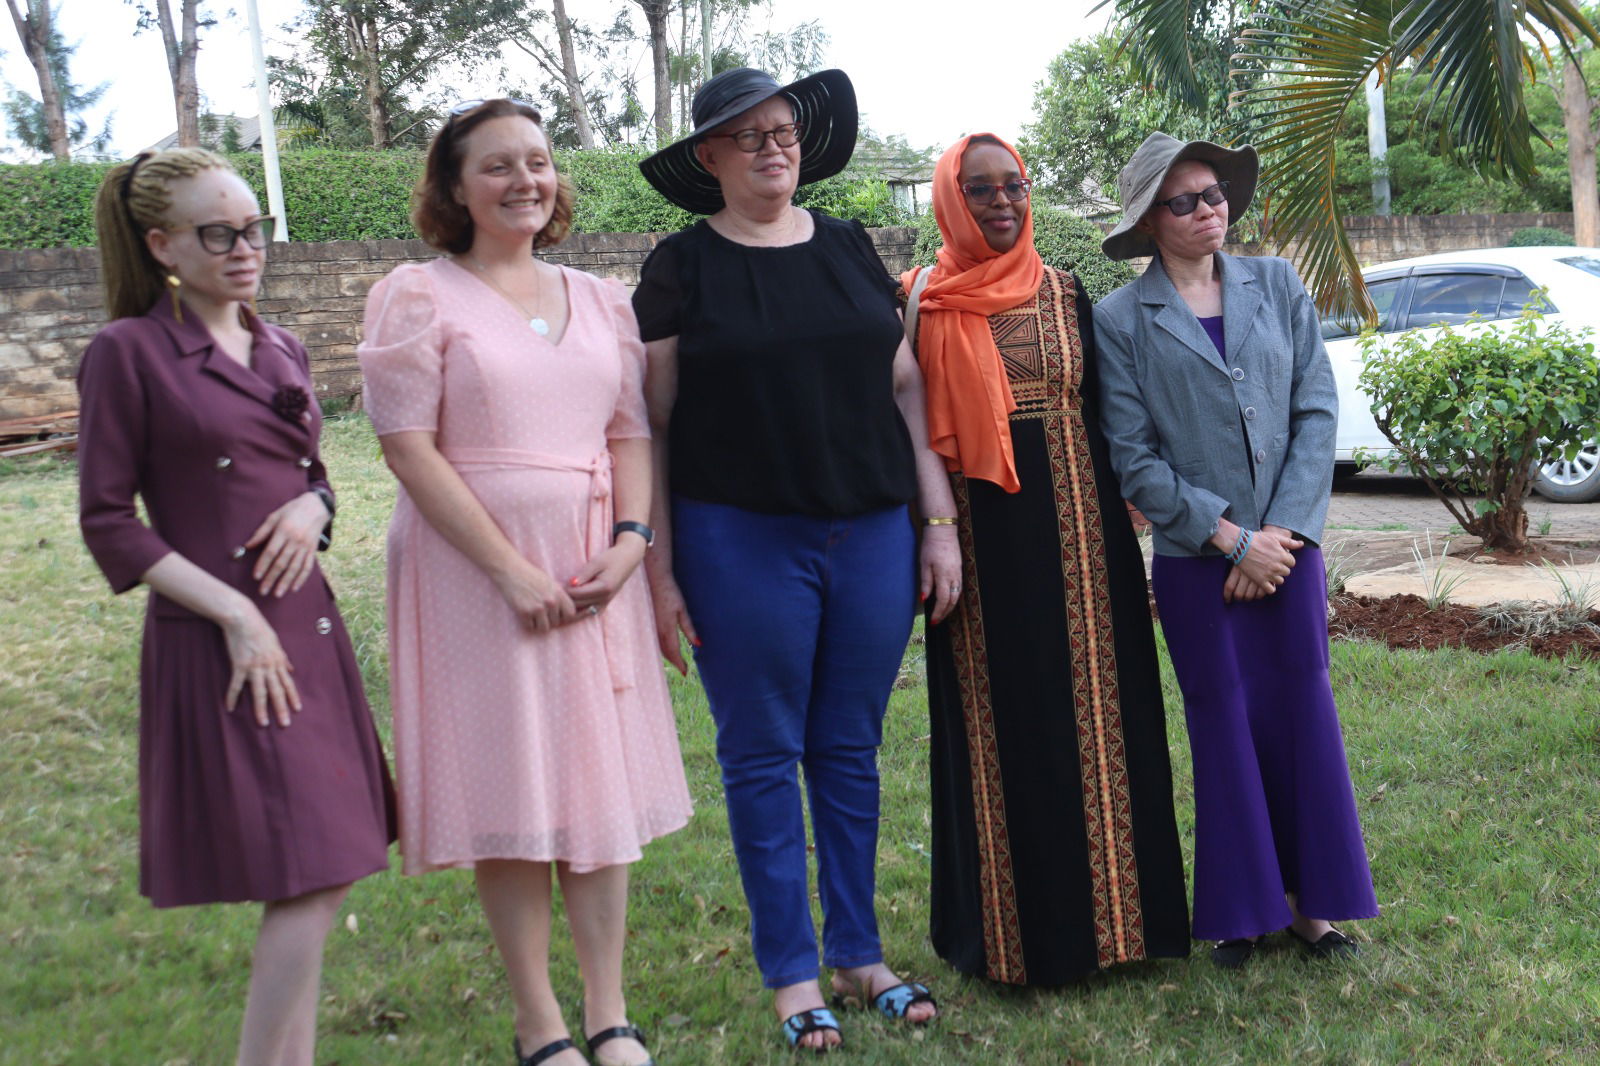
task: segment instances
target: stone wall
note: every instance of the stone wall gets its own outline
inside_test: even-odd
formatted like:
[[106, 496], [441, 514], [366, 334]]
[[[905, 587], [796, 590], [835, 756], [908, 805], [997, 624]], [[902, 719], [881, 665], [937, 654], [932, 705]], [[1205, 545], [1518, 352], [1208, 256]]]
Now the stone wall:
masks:
[[[80, 352], [103, 321], [97, 275], [98, 255], [93, 249], [0, 251], [0, 420], [49, 414], [77, 407], [73, 379]], [[308, 348], [320, 394], [330, 398], [359, 392], [359, 372], [354, 355], [366, 293], [372, 284], [400, 263], [431, 258], [435, 253], [420, 241], [382, 241], [278, 244], [271, 249], [259, 307], [265, 317], [294, 331]], [[1491, 216], [1439, 216], [1348, 219], [1347, 224], [1361, 261], [1371, 263], [1438, 251], [1504, 245], [1517, 229], [1542, 225], [1571, 233], [1570, 214], [1518, 214]], [[578, 234], [545, 254], [552, 260], [636, 285], [641, 264], [661, 235], [633, 234]], [[915, 234], [907, 227], [871, 231], [887, 268], [895, 274], [910, 267]], [[1230, 245], [1237, 254], [1263, 254], [1261, 245]]]
[[[0, 250], [0, 420], [44, 415], [77, 407], [74, 377], [80, 353], [104, 320], [98, 277], [98, 253], [95, 249]], [[419, 239], [273, 244], [258, 305], [264, 317], [293, 331], [307, 347], [320, 394], [327, 398], [358, 393], [361, 381], [355, 355], [366, 294], [371, 285], [401, 263], [432, 258], [437, 254]], [[543, 254], [548, 259], [635, 285], [645, 258], [661, 234], [588, 234], [575, 236]], [[898, 227], [871, 231], [880, 253], [891, 272], [909, 269], [915, 234], [910, 228]]]
[[[1492, 215], [1375, 216], [1354, 216], [1345, 218], [1346, 230], [1359, 262], [1369, 265], [1421, 255], [1465, 249], [1500, 247], [1507, 245], [1517, 231], [1532, 227], [1542, 227], [1558, 230], [1569, 235], [1574, 231], [1572, 213], [1515, 213]], [[1282, 252], [1254, 243], [1230, 243], [1225, 250], [1238, 255], [1280, 254], [1297, 259], [1297, 246], [1292, 244]]]

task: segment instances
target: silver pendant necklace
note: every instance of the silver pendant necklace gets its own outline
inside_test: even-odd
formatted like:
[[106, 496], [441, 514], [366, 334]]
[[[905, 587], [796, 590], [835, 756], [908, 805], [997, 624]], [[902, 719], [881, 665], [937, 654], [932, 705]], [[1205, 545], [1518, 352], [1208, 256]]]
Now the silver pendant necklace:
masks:
[[[472, 254], [468, 252], [467, 256], [487, 283], [508, 300], [528, 321], [529, 327], [540, 336], [549, 336], [550, 326], [546, 319], [538, 315], [530, 315], [527, 309], [505, 289], [497, 283], [484, 265]], [[536, 266], [535, 270], [536, 290], [536, 304], [542, 300], [542, 280]]]

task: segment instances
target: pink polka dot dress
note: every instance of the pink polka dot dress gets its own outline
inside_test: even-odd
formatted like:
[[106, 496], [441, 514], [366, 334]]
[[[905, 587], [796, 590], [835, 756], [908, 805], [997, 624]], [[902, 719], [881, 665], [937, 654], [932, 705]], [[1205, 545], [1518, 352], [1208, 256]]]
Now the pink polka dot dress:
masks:
[[[522, 626], [486, 574], [435, 531], [400, 487], [388, 538], [388, 614], [394, 741], [404, 872], [414, 874], [493, 858], [569, 862], [578, 873], [637, 859], [645, 842], [686, 825], [691, 808], [642, 567], [600, 614], [539, 635]], [[570, 324], [557, 344], [535, 333], [521, 314], [469, 270], [448, 258], [400, 267], [372, 288], [359, 355], [365, 381], [365, 405], [378, 435], [424, 429], [515, 546], [533, 563], [563, 582], [612, 541], [611, 460], [606, 440], [649, 436], [643, 397], [644, 352], [623, 286], [563, 267], [570, 306]]]

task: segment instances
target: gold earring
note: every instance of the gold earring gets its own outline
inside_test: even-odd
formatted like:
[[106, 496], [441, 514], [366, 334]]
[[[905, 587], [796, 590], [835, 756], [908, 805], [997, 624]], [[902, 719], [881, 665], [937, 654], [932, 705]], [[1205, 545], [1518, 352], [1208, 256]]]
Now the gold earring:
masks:
[[182, 283], [176, 274], [170, 273], [166, 277], [166, 283], [171, 297], [172, 309], [175, 320], [181, 323], [183, 320], [179, 290]]

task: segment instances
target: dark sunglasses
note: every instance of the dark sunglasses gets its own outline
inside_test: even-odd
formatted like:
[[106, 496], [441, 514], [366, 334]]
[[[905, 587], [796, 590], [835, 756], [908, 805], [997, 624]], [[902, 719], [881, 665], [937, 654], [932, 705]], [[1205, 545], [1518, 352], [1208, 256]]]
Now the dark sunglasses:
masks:
[[1192, 192], [1178, 195], [1167, 200], [1155, 202], [1153, 206], [1166, 206], [1174, 216], [1182, 217], [1193, 213], [1202, 199], [1206, 204], [1215, 207], [1225, 202], [1230, 182], [1220, 181], [1199, 192]]
[[184, 228], [193, 228], [203, 249], [210, 253], [220, 255], [231, 253], [235, 247], [238, 239], [242, 237], [251, 249], [262, 250], [271, 239], [275, 226], [275, 217], [264, 216], [247, 223], [243, 228], [236, 228], [224, 223], [211, 223], [179, 228], [170, 232], [176, 232]]
[[729, 134], [709, 134], [708, 137], [721, 137], [733, 140], [738, 149], [747, 153], [755, 153], [761, 150], [767, 138], [771, 137], [775, 145], [781, 148], [793, 147], [803, 134], [803, 123], [792, 122], [764, 131], [752, 128], [740, 130]]
[[999, 185], [984, 183], [965, 183], [961, 185], [961, 190], [968, 199], [975, 203], [986, 203], [991, 202], [997, 190], [1003, 191], [1006, 199], [1013, 202], [1020, 201], [1028, 197], [1032, 182], [1028, 179], [1016, 179]]

